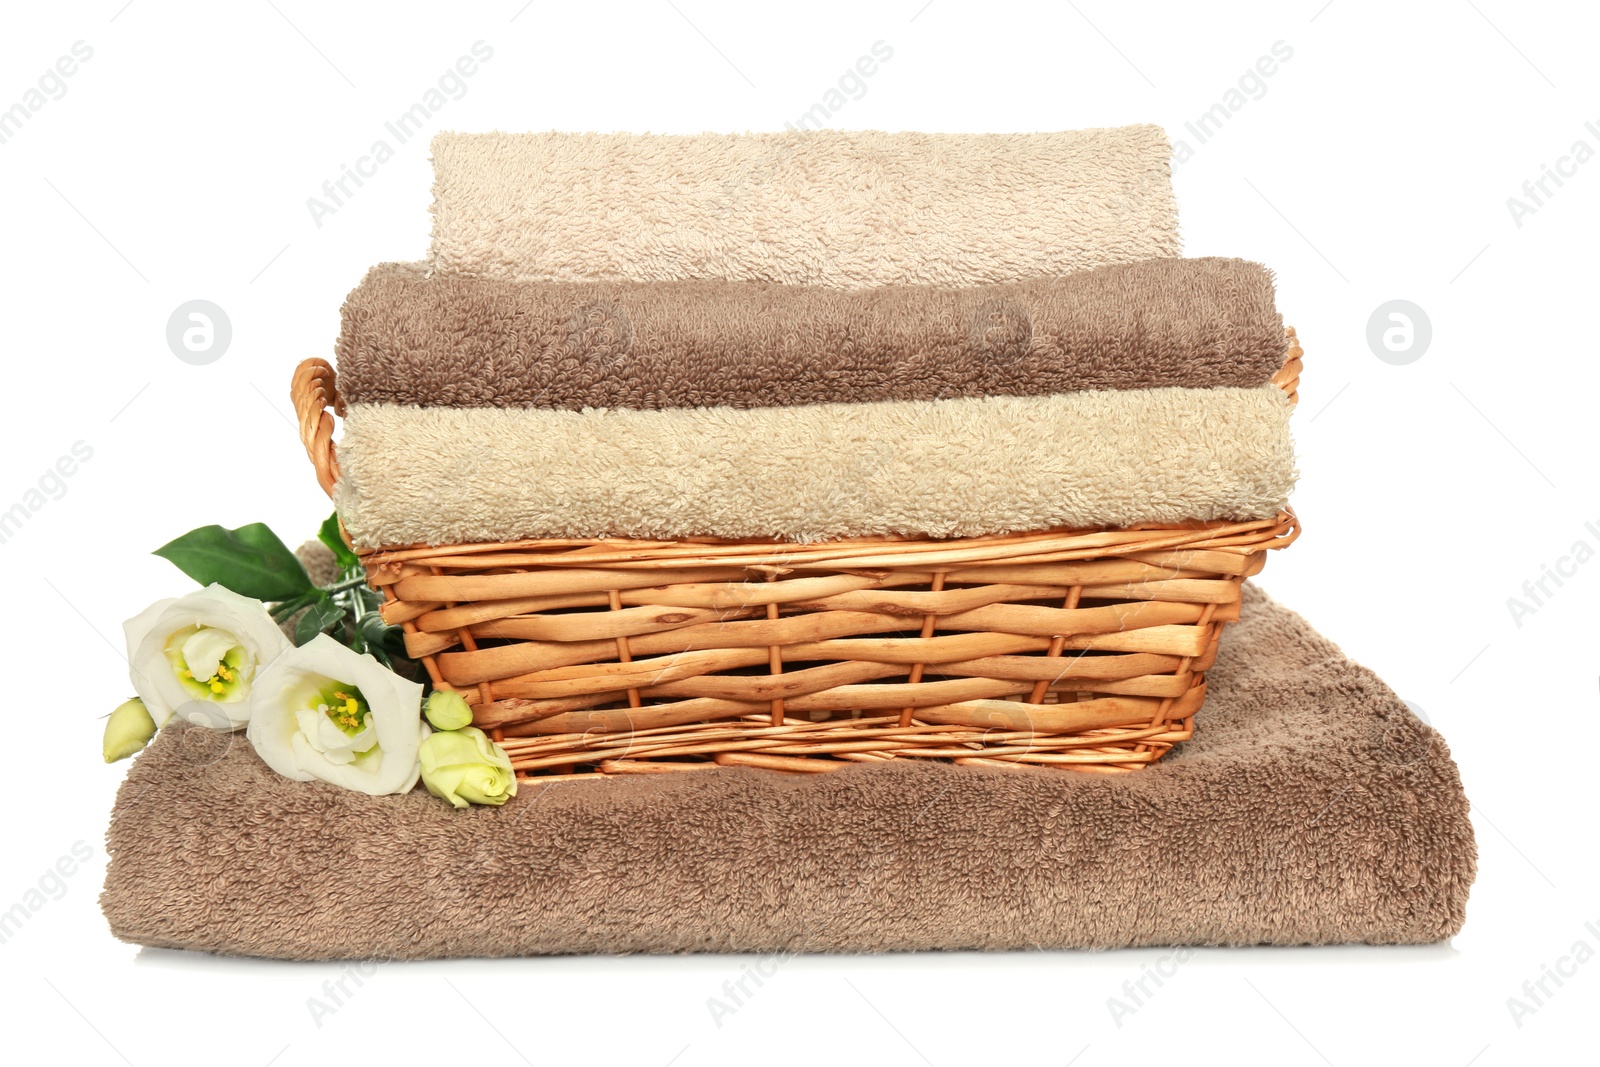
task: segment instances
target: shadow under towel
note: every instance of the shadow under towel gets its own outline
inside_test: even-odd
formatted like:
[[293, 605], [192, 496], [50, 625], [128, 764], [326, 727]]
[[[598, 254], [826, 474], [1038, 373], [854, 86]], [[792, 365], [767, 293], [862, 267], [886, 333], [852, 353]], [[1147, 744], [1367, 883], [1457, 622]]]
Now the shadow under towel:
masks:
[[1477, 860], [1467, 801], [1445, 743], [1380, 681], [1295, 616], [1247, 585], [1243, 616], [1223, 640], [1195, 738], [1146, 770], [1110, 777], [1054, 770], [965, 767], [909, 759], [796, 776], [748, 768], [526, 784], [505, 807], [457, 811], [423, 792], [378, 798], [275, 776], [238, 736], [179, 725], [163, 729], [122, 783], [106, 840], [110, 860], [101, 905], [116, 937], [144, 945], [292, 959], [422, 958], [640, 952], [864, 952], [889, 950], [1436, 942], [1459, 931]]

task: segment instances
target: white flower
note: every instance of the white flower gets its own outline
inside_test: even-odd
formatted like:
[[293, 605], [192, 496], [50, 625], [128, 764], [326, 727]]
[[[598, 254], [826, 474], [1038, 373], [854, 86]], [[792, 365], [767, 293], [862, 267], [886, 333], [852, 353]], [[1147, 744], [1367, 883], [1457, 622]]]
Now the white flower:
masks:
[[213, 584], [185, 597], [158, 601], [124, 624], [131, 681], [155, 723], [161, 726], [175, 714], [189, 722], [224, 730], [238, 730], [248, 720], [252, 683], [261, 670], [291, 646], [262, 603]]
[[372, 795], [408, 792], [416, 785], [420, 775], [419, 747], [430, 731], [420, 716], [422, 685], [405, 680], [367, 654], [359, 654], [325, 634], [280, 656], [255, 682], [247, 735], [261, 759], [280, 775], [299, 781], [319, 780]]

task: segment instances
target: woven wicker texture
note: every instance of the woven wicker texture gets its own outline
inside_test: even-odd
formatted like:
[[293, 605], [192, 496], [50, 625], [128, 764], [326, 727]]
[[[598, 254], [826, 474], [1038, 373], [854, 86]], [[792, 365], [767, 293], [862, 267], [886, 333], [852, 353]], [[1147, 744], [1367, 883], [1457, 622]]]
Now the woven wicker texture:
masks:
[[[877, 538], [821, 543], [571, 540], [388, 549], [364, 553], [371, 583], [385, 594], [384, 618], [404, 627], [409, 653], [423, 661], [436, 687], [459, 689], [524, 774], [696, 772], [720, 764], [747, 764], [799, 771], [828, 771], [849, 762], [924, 756], [966, 763], [1021, 763], [1113, 773], [1145, 766], [1191, 735], [1223, 625], [1238, 618], [1242, 581], [1261, 569], [1267, 549], [1289, 545], [1298, 534], [1298, 521], [1287, 511], [1273, 520], [932, 540]], [[293, 393], [303, 440], [326, 490], [338, 479], [327, 408], [340, 409], [331, 367], [311, 359], [296, 371]], [[1273, 381], [1295, 398], [1302, 352], [1291, 330], [1288, 363]]]

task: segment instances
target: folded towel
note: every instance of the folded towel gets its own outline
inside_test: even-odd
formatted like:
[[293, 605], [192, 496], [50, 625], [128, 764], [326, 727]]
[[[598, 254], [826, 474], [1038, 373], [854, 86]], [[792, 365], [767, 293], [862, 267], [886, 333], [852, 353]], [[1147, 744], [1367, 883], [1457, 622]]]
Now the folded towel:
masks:
[[1167, 136], [1155, 125], [1029, 134], [944, 134], [837, 131], [697, 135], [440, 133], [433, 139], [434, 188], [431, 264], [446, 273], [555, 281], [643, 281], [703, 278], [862, 287], [908, 282], [956, 286], [1006, 282], [1179, 253]]
[[1287, 343], [1266, 268], [1237, 259], [1158, 259], [1015, 283], [959, 288], [899, 285], [854, 291], [753, 282], [556, 283], [427, 275], [423, 264], [385, 264], [373, 269], [345, 301], [337, 350], [340, 388], [347, 402], [458, 406], [623, 407], [770, 406], [1003, 395], [1024, 396], [1087, 390], [1260, 385], [1283, 363]]
[[1291, 407], [1283, 391], [1271, 384], [1252, 388], [1160, 389], [773, 408], [588, 409], [583, 411], [358, 404], [349, 406], [337, 455], [342, 471], [334, 501], [349, 533], [363, 547], [486, 542], [548, 537], [769, 538], [796, 541], [889, 534], [965, 536], [1066, 527], [1123, 526], [1146, 522], [1271, 518], [1285, 506], [1295, 475], [1288, 421]]
[[458, 812], [423, 792], [377, 798], [273, 775], [237, 736], [171, 725], [135, 761], [118, 794], [106, 841], [110, 858], [101, 905], [116, 937], [146, 945], [294, 959], [422, 958], [628, 952], [849, 952], [931, 949], [1107, 948], [1139, 945], [1417, 943], [1445, 940], [1460, 930], [1477, 860], [1467, 801], [1445, 744], [1374, 675], [1247, 584], [1241, 620], [1225, 631], [1196, 736], [1147, 770], [1113, 777], [1049, 770], [962, 767], [911, 759], [798, 777], [747, 768], [528, 784], [504, 807]]

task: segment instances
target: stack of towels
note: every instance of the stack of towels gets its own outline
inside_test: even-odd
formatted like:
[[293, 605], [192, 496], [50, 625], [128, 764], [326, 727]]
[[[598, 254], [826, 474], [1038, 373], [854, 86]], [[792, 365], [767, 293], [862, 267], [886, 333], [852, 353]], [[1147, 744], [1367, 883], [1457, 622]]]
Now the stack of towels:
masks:
[[1165, 134], [1155, 126], [1049, 134], [949, 135], [836, 132], [698, 136], [441, 134], [435, 141], [434, 231], [428, 262], [376, 266], [346, 300], [337, 348], [339, 388], [347, 404], [335, 504], [361, 547], [598, 537], [814, 540], [884, 535], [971, 536], [1046, 529], [1271, 518], [1285, 507], [1295, 477], [1287, 396], [1271, 382], [1288, 348], [1268, 270], [1240, 259], [1180, 259]]
[[[1165, 135], [1153, 127], [1042, 135], [440, 136], [430, 260], [375, 268], [347, 300], [338, 348], [339, 387], [348, 404], [335, 498], [348, 530], [362, 547], [609, 536], [809, 539], [874, 534], [961, 534], [1202, 519], [1271, 519], [1286, 502], [1293, 477], [1285, 395], [1269, 381], [1287, 352], [1268, 272], [1240, 260], [1180, 260]], [[590, 776], [590, 784], [553, 782], [466, 817], [422, 793], [384, 798], [286, 780], [218, 732], [178, 724], [161, 731], [124, 781], [110, 828], [104, 909], [115, 935], [137, 943], [287, 958], [355, 960], [596, 952], [793, 952], [1437, 941], [1459, 930], [1476, 859], [1466, 800], [1444, 743], [1370, 672], [1248, 584], [1242, 620], [1217, 653], [1203, 733], [1142, 773], [1115, 776], [1030, 772], [897, 758], [794, 779], [758, 771]]]

